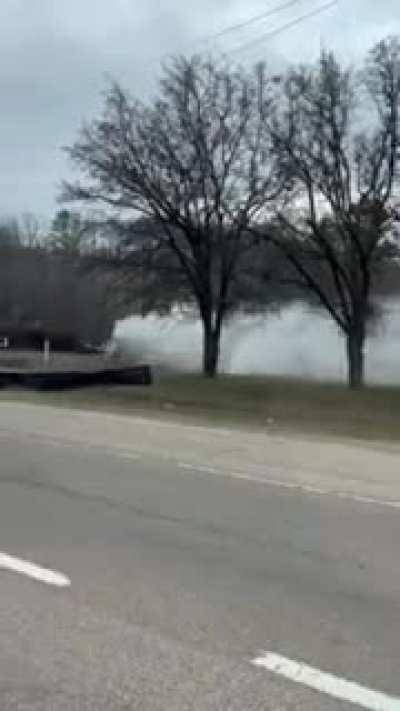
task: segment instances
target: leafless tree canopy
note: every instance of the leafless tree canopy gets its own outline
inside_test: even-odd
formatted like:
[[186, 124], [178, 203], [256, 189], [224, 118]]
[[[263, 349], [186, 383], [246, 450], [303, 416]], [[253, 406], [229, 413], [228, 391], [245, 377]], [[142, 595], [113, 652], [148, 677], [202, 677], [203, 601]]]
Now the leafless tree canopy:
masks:
[[79, 141], [68, 151], [88, 180], [82, 185], [67, 185], [65, 192], [68, 198], [96, 201], [146, 216], [162, 228], [164, 238], [177, 259], [198, 305], [204, 328], [204, 371], [211, 375], [215, 373], [222, 322], [230, 306], [230, 289], [244, 249], [248, 247], [247, 227], [281, 192], [283, 183], [278, 164], [272, 157], [267, 118], [273, 112], [273, 92], [262, 66], [250, 74], [234, 71], [196, 57], [190, 60], [178, 59], [165, 69], [160, 88], [160, 98], [150, 107], [133, 100], [116, 84], [108, 92], [103, 118], [83, 128]]
[[[282, 270], [284, 280], [316, 297], [347, 338], [350, 385], [362, 385], [364, 343], [382, 263], [392, 252], [397, 217], [396, 200], [399, 155], [400, 41], [389, 37], [371, 50], [360, 72], [342, 68], [331, 53], [323, 53], [317, 66], [289, 71], [286, 76], [269, 78], [263, 65], [247, 73], [199, 57], [175, 59], [164, 70], [157, 99], [148, 106], [135, 100], [116, 84], [109, 88], [102, 117], [83, 127], [81, 134], [68, 153], [83, 175], [82, 183], [65, 185], [64, 198], [103, 204], [127, 224], [145, 224], [153, 230], [145, 246], [134, 230], [130, 236], [128, 265], [144, 255], [139, 286], [150, 285], [155, 294], [164, 288], [168, 301], [182, 298], [196, 302], [204, 326], [204, 373], [214, 375], [217, 368], [221, 327], [227, 315], [243, 296], [247, 275], [252, 273], [252, 259], [263, 253], [272, 262], [260, 271]], [[285, 258], [285, 266], [272, 249], [260, 250], [251, 236], [262, 234]], [[155, 276], [154, 265], [171, 275], [169, 290]], [[144, 310], [153, 303], [151, 298], [142, 300]], [[249, 303], [255, 301], [253, 288]]]
[[[280, 205], [277, 215], [281, 230], [279, 244], [293, 266], [298, 280], [307, 289], [314, 291], [327, 311], [347, 336], [350, 385], [361, 385], [363, 370], [363, 350], [368, 316], [371, 312], [370, 295], [377, 264], [385, 249], [385, 241], [396, 214], [393, 203], [398, 176], [399, 143], [400, 47], [396, 38], [380, 42], [369, 54], [363, 72], [355, 74], [341, 68], [332, 55], [323, 53], [318, 68], [292, 71], [284, 82], [279, 116], [271, 125], [275, 150], [292, 183], [290, 201]], [[325, 277], [321, 280], [314, 275], [316, 264]], [[359, 131], [361, 119], [364, 123], [364, 129]]]

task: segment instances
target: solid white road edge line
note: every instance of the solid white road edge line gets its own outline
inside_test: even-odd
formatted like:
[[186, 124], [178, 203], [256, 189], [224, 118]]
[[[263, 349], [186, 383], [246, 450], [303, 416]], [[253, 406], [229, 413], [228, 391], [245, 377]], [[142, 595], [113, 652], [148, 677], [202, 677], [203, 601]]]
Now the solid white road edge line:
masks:
[[393, 697], [380, 692], [362, 686], [354, 682], [343, 679], [296, 661], [271, 652], [266, 652], [252, 660], [252, 664], [282, 676], [290, 680], [326, 694], [339, 700], [357, 705], [370, 711], [400, 711], [400, 697]]
[[177, 461], [177, 468], [194, 472], [197, 474], [212, 474], [230, 479], [247, 481], [283, 489], [294, 490], [320, 496], [332, 496], [364, 504], [370, 504], [400, 510], [400, 500], [388, 500], [365, 496], [349, 492], [338, 491], [334, 489], [326, 489], [319, 487], [298, 482], [292, 482], [241, 472], [232, 472], [190, 463]]
[[[261, 476], [251, 473], [229, 471], [207, 466], [179, 461], [169, 456], [164, 456], [162, 460], [172, 464], [176, 464], [179, 469], [195, 472], [197, 474], [210, 474], [232, 479], [243, 480], [289, 490], [293, 490], [319, 496], [331, 496], [352, 501], [357, 503], [377, 506], [400, 510], [400, 500], [384, 499], [360, 495], [350, 492], [339, 491], [334, 489], [328, 489], [300, 482], [291, 482], [274, 478]], [[67, 441], [36, 434], [25, 434], [25, 436], [37, 442], [44, 442], [53, 446], [69, 448], [74, 447], [80, 447], [85, 451], [98, 451], [111, 456], [116, 456], [122, 459], [136, 461], [143, 460], [146, 456], [142, 452], [122, 450], [117, 447], [108, 447], [95, 443], [88, 444], [78, 440], [71, 440]], [[16, 433], [9, 431], [5, 433], [0, 431], [0, 439]]]
[[46, 584], [58, 587], [67, 587], [71, 585], [70, 579], [58, 571], [47, 569], [32, 563], [9, 555], [2, 552], [0, 552], [0, 569], [6, 570], [21, 574]]

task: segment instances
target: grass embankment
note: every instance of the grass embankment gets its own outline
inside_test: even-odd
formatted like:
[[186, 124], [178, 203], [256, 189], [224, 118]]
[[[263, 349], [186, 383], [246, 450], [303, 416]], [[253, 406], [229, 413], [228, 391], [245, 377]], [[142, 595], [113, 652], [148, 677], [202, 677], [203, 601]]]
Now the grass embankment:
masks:
[[305, 433], [378, 440], [400, 441], [400, 387], [370, 387], [358, 392], [351, 392], [343, 386], [269, 377], [220, 376], [216, 381], [209, 381], [199, 376], [178, 375], [162, 377], [151, 387], [118, 387], [92, 388], [54, 393], [41, 393], [7, 390], [0, 392], [0, 401], [12, 400], [123, 413], [163, 414], [184, 421], [199, 421], [261, 428], [275, 433], [293, 431]]

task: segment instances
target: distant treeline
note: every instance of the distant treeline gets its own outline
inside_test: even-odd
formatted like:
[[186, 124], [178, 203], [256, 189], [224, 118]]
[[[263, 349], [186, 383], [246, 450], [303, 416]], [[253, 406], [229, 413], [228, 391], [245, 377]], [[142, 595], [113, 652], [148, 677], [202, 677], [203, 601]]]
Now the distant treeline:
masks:
[[[167, 315], [176, 304], [196, 306], [191, 287], [177, 257], [171, 251], [159, 226], [151, 220], [113, 221], [105, 218], [85, 219], [76, 211], [61, 210], [53, 220], [50, 230], [41, 230], [34, 216], [25, 216], [22, 221], [10, 220], [0, 223], [0, 335], [13, 334], [13, 343], [22, 344], [27, 337], [31, 344], [41, 345], [45, 334], [51, 334], [53, 341], [67, 350], [104, 344], [112, 335], [115, 320], [133, 314], [146, 315], [153, 312]], [[250, 234], [248, 249], [242, 258], [241, 267], [231, 285], [229, 311], [251, 312], [280, 309], [289, 303], [300, 299], [318, 307], [318, 301], [312, 291], [300, 289], [285, 258], [272, 242], [256, 242]], [[400, 262], [394, 258], [384, 260], [376, 289], [377, 298], [397, 297], [400, 292]], [[323, 282], [325, 277], [323, 268], [319, 264], [315, 274]]]
[[[54, 339], [71, 343], [97, 345], [104, 343], [111, 335], [115, 318], [120, 314], [114, 280], [104, 258], [98, 264], [93, 262], [93, 245], [84, 244], [83, 235], [77, 229], [83, 222], [78, 214], [62, 211], [57, 216], [48, 235], [37, 229], [28, 234], [16, 220], [5, 222], [0, 227], [0, 328], [5, 334], [12, 333], [16, 342], [21, 342], [22, 334], [32, 334], [51, 333]], [[54, 229], [63, 221], [70, 224], [61, 231]], [[30, 224], [34, 225], [34, 218], [30, 217]]]

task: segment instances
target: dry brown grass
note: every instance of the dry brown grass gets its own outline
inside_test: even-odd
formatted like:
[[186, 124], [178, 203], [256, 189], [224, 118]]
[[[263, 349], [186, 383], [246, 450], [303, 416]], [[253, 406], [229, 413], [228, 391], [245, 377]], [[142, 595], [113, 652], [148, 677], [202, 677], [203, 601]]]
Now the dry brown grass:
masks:
[[200, 376], [179, 375], [160, 377], [152, 387], [117, 387], [91, 388], [47, 394], [22, 391], [0, 391], [0, 401], [9, 399], [64, 406], [127, 413], [155, 413], [179, 419], [262, 428], [271, 431], [285, 432], [290, 431], [366, 439], [400, 441], [400, 387], [370, 387], [358, 392], [351, 392], [342, 386], [271, 377], [220, 376], [216, 381], [206, 380]]

